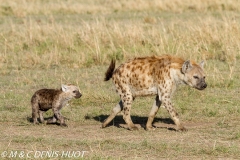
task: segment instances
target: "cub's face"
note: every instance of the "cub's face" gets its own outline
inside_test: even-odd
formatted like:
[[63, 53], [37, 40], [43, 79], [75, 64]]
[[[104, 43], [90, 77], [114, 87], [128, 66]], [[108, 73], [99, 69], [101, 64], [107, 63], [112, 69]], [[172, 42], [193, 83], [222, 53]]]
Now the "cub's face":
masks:
[[80, 92], [79, 88], [77, 86], [71, 85], [62, 85], [62, 91], [66, 93], [68, 93], [69, 98], [80, 98], [82, 95]]
[[203, 68], [204, 62], [201, 62], [198, 66], [197, 64], [193, 64], [189, 61], [185, 61], [182, 67], [182, 72], [184, 75], [184, 82], [190, 86], [199, 90], [202, 90], [206, 88], [207, 86], [206, 82], [205, 81], [205, 74], [203, 70]]

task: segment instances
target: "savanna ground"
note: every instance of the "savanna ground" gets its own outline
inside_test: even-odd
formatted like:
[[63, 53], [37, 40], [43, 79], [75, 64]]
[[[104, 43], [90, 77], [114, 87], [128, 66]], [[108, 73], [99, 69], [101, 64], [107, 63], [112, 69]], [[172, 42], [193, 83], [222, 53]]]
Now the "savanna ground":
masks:
[[[0, 0], [0, 121], [0, 147], [1, 159], [7, 153], [6, 159], [20, 159], [20, 152], [31, 153], [29, 158], [25, 154], [22, 159], [34, 159], [33, 154], [39, 151], [57, 151], [62, 152], [87, 151], [84, 155], [83, 159], [236, 159], [240, 158], [240, 108], [239, 104], [240, 86], [240, 2], [236, 0], [201, 0], [197, 1], [183, 0], [151, 0], [122, 0], [118, 1], [102, 0], [57, 0], [53, 1], [49, 0]], [[130, 58], [138, 56], [160, 55], [169, 54], [199, 61], [205, 60], [208, 88], [202, 92], [182, 85], [176, 92], [173, 99], [175, 107], [188, 130], [187, 132], [176, 132], [169, 116], [165, 109], [160, 109], [154, 121], [156, 131], [145, 131], [144, 128], [154, 97], [137, 98], [134, 102], [131, 113], [134, 122], [143, 126], [139, 131], [130, 131], [120, 127], [124, 122], [120, 113], [114, 120], [108, 128], [100, 129], [101, 123], [108, 115], [119, 99], [111, 82], [103, 82], [104, 74], [112, 57], [118, 60], [118, 65]], [[62, 114], [69, 119], [67, 128], [56, 125], [32, 125], [31, 120], [31, 111], [30, 100], [33, 93], [40, 88], [59, 88], [62, 83], [71, 83], [79, 86], [83, 94], [80, 99], [71, 101], [68, 106], [62, 109]], [[43, 159], [57, 159], [62, 158], [69, 159], [69, 157], [54, 156], [48, 157], [43, 155]], [[46, 118], [52, 115], [51, 110], [45, 114]], [[17, 151], [16, 157], [10, 154]]]

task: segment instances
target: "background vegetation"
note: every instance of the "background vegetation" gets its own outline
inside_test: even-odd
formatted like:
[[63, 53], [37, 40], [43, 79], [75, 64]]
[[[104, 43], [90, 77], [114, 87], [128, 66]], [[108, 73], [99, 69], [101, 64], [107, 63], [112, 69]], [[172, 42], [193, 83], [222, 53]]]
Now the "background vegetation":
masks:
[[[153, 159], [166, 158], [173, 159], [178, 158], [186, 159], [239, 158], [240, 142], [239, 122], [240, 112], [239, 102], [240, 86], [240, 62], [240, 2], [236, 0], [199, 0], [195, 1], [187, 0], [121, 0], [117, 1], [103, 0], [8, 0], [0, 0], [0, 125], [0, 152], [15, 150], [21, 151], [52, 150], [88, 150], [87, 159]], [[160, 55], [169, 54], [199, 61], [205, 60], [208, 88], [201, 92], [185, 86], [179, 88], [174, 98], [175, 107], [189, 131], [185, 133], [181, 133], [171, 130], [169, 115], [164, 109], [160, 110], [156, 118], [156, 126], [161, 126], [152, 132], [147, 132], [143, 129], [137, 132], [133, 132], [113, 126], [100, 130], [101, 123], [119, 100], [111, 82], [103, 82], [104, 73], [111, 59], [116, 58], [119, 64], [130, 58], [138, 56]], [[78, 85], [82, 91], [83, 97], [79, 100], [73, 100], [70, 105], [62, 110], [63, 115], [70, 119], [68, 128], [44, 125], [33, 126], [29, 120], [31, 116], [30, 98], [35, 91], [41, 88], [59, 88], [62, 83], [72, 83]], [[154, 97], [137, 98], [131, 111], [135, 123], [145, 124]], [[124, 123], [120, 115], [115, 119], [114, 124]], [[50, 110], [45, 117], [52, 116]]]

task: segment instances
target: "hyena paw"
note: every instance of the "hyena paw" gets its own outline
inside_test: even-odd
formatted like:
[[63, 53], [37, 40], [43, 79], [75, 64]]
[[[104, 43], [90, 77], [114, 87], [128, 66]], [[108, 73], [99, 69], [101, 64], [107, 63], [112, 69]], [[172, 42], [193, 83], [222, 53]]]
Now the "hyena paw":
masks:
[[46, 123], [49, 124], [57, 123], [56, 122], [56, 120], [52, 119], [48, 119]]
[[66, 120], [71, 120], [69, 118], [65, 117], [63, 117], [65, 121]]
[[68, 127], [67, 124], [63, 123], [59, 125], [62, 127]]
[[141, 126], [135, 125], [127, 127], [129, 128], [129, 130], [133, 131], [134, 130], [138, 130], [142, 127]]
[[103, 122], [101, 128], [105, 128], [107, 125], [104, 123]]
[[157, 129], [156, 128], [152, 126], [146, 126], [146, 130], [149, 131]]
[[44, 120], [40, 120], [40, 123], [45, 124], [45, 121]]
[[33, 124], [36, 125], [36, 124], [39, 125], [39, 122], [38, 121], [34, 121]]
[[179, 126], [177, 130], [182, 132], [186, 132], [187, 130], [188, 129], [183, 126], [180, 126], [180, 128]]

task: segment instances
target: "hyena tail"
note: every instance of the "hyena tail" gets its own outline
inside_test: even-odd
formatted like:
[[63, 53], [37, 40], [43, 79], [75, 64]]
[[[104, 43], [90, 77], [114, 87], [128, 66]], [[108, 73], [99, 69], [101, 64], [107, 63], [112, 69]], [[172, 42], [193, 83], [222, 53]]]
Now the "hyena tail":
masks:
[[111, 63], [108, 68], [105, 74], [105, 77], [104, 81], [107, 81], [112, 78], [113, 73], [115, 69], [115, 61], [116, 60], [112, 59]]

